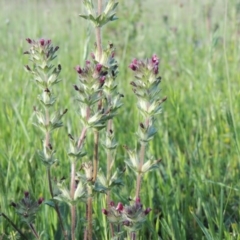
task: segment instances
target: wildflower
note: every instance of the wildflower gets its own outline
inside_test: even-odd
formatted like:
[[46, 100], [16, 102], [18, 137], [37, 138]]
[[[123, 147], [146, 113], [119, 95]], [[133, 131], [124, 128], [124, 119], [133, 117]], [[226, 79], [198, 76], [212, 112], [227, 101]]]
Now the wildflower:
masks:
[[75, 67], [75, 70], [78, 72], [76, 73], [82, 74], [83, 71], [79, 65]]
[[26, 41], [30, 44], [32, 44], [33, 41], [29, 38], [26, 38]]
[[43, 196], [42, 198], [41, 196], [38, 200], [38, 204], [41, 205], [44, 200]]

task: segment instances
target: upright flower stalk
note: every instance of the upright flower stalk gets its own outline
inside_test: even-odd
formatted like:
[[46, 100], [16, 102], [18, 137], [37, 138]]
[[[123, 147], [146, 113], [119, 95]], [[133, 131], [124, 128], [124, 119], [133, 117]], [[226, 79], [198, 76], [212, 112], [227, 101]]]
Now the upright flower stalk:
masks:
[[[138, 153], [137, 149], [132, 150], [127, 147], [126, 148], [129, 156], [129, 160], [125, 161], [131, 170], [135, 173], [137, 177], [136, 182], [136, 192], [135, 197], [137, 202], [140, 197], [141, 183], [143, 175], [147, 172], [155, 168], [158, 168], [158, 164], [160, 160], [155, 160], [152, 158], [146, 161], [145, 159], [146, 153], [146, 148], [150, 140], [152, 140], [157, 131], [155, 125], [156, 116], [161, 112], [161, 105], [167, 98], [160, 98], [160, 86], [161, 78], [159, 75], [159, 59], [155, 53], [151, 58], [144, 61], [142, 60], [134, 59], [128, 67], [135, 72], [135, 80], [131, 82], [132, 88], [133, 86], [133, 91], [137, 98], [137, 106], [142, 119], [142, 120], [139, 124], [138, 130], [136, 134], [140, 145], [140, 150]], [[136, 234], [137, 228], [135, 229], [134, 227], [130, 229], [131, 233], [131, 239], [136, 239]]]
[[[41, 91], [41, 93], [38, 97], [42, 107], [38, 108], [34, 106], [34, 110], [38, 121], [34, 124], [43, 132], [45, 138], [43, 142], [43, 147], [42, 151], [38, 151], [40, 158], [46, 167], [50, 194], [52, 199], [54, 197], [51, 176], [51, 172], [50, 167], [58, 160], [54, 157], [55, 151], [51, 142], [51, 133], [55, 130], [59, 128], [63, 125], [61, 120], [63, 116], [67, 111], [67, 108], [63, 111], [58, 110], [52, 111], [53, 108], [56, 101], [56, 97], [53, 94], [52, 90], [54, 86], [60, 82], [59, 75], [61, 71], [61, 66], [60, 64], [55, 67], [52, 65], [52, 61], [56, 58], [56, 53], [59, 48], [58, 46], [54, 47], [51, 42], [52, 41], [47, 39], [33, 40], [27, 37], [26, 41], [30, 44], [30, 49], [24, 53], [29, 55], [29, 59], [32, 63], [32, 66], [26, 65], [25, 69], [32, 74], [34, 81]], [[57, 203], [55, 203], [55, 207], [65, 239], [67, 239], [67, 233], [65, 232], [63, 223], [59, 208]]]
[[[110, 96], [106, 97], [104, 89], [105, 82], [109, 82], [115, 72], [110, 65], [112, 63], [113, 55], [111, 56], [112, 53], [108, 51], [113, 47], [111, 46], [103, 52], [101, 37], [101, 27], [107, 23], [107, 22], [115, 20], [115, 14], [113, 12], [117, 5], [114, 0], [109, 0], [103, 12], [102, 9], [102, 0], [98, 0], [97, 13], [96, 15], [94, 7], [92, 0], [84, 0], [83, 2], [86, 8], [88, 15], [79, 15], [82, 17], [91, 21], [95, 27], [96, 37], [96, 50], [93, 56], [97, 69], [103, 70], [104, 72], [101, 77], [102, 79], [102, 86], [97, 93], [98, 100], [97, 101], [97, 112], [106, 112], [108, 116], [104, 118], [104, 128], [106, 125], [107, 120], [108, 122], [108, 127], [107, 129], [110, 133], [111, 129], [111, 119], [115, 113], [113, 112], [120, 107], [119, 100], [112, 104]], [[93, 173], [92, 184], [95, 184], [97, 180], [99, 160], [99, 128], [94, 127], [94, 137], [93, 160]], [[89, 186], [88, 189], [89, 196], [87, 206], [87, 220], [88, 224], [85, 235], [84, 239], [92, 239], [92, 186]], [[106, 180], [100, 184], [108, 185], [107, 184]], [[108, 160], [108, 169], [110, 169], [110, 161]], [[108, 153], [108, 159], [110, 158]], [[108, 173], [108, 178], [110, 177]], [[119, 96], [116, 97], [119, 99]], [[100, 175], [101, 180], [102, 179]]]

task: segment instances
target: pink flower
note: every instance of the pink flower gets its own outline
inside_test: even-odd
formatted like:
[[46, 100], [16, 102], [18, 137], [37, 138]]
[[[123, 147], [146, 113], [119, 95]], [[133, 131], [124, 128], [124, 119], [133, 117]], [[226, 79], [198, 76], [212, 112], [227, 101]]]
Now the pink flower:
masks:
[[41, 46], [44, 46], [45, 44], [45, 40], [44, 39], [40, 39], [39, 42]]
[[101, 76], [99, 80], [100, 84], [103, 85], [105, 83], [106, 77], [107, 76]]
[[30, 45], [32, 42], [33, 41], [29, 38], [26, 38], [26, 40]]
[[102, 213], [105, 215], [108, 215], [108, 211], [106, 209], [102, 209]]
[[123, 204], [119, 202], [116, 208], [117, 211], [121, 212], [123, 209]]
[[75, 69], [77, 72], [77, 73], [81, 74], [83, 72], [80, 66], [79, 65], [75, 67]]
[[139, 68], [138, 67], [139, 64], [137, 59], [132, 59], [134, 60], [130, 63], [129, 68], [130, 68], [134, 71], [135, 71]]
[[26, 191], [24, 193], [25, 198], [28, 198], [29, 197], [29, 193], [30, 192]]
[[151, 59], [151, 60], [154, 65], [158, 65], [159, 63], [159, 59], [156, 54], [153, 54], [152, 58]]
[[42, 198], [41, 196], [38, 200], [38, 204], [41, 205], [44, 200], [43, 196]]
[[144, 212], [145, 215], [149, 214], [150, 210], [151, 212], [151, 207], [150, 209], [149, 207], [145, 209]]
[[102, 64], [99, 63], [98, 62], [96, 66], [96, 70], [99, 74], [100, 73], [102, 68]]

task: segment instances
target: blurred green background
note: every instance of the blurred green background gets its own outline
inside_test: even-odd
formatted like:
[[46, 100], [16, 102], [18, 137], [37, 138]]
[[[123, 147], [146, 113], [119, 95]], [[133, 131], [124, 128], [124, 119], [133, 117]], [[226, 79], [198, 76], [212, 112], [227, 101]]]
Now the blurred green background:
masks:
[[[116, 137], [119, 143], [115, 167], [123, 168], [126, 155], [122, 145], [136, 146], [135, 134], [139, 120], [136, 108], [136, 101], [129, 84], [134, 77], [128, 67], [133, 58], [150, 58], [154, 52], [160, 57], [160, 74], [162, 78], [162, 96], [169, 97], [158, 120], [159, 132], [149, 146], [149, 152], [156, 158], [162, 158], [162, 163], [158, 171], [152, 172], [145, 176], [141, 193], [144, 206], [149, 206], [153, 209], [144, 227], [139, 234], [139, 239], [188, 240], [209, 239], [240, 239], [240, 180], [240, 147], [239, 143], [240, 123], [239, 65], [240, 49], [240, 0], [187, 0], [183, 1], [171, 0], [120, 0], [117, 11], [118, 21], [109, 24], [103, 28], [103, 42], [105, 46], [109, 41], [114, 43], [120, 72], [118, 78], [120, 92], [124, 93], [124, 105], [114, 121]], [[0, 0], [0, 7], [0, 148], [0, 211], [6, 214], [24, 230], [25, 225], [20, 222], [10, 203], [21, 199], [25, 190], [29, 190], [34, 199], [42, 196], [49, 199], [45, 170], [36, 154], [36, 150], [41, 148], [42, 134], [32, 125], [33, 117], [33, 106], [38, 105], [37, 97], [38, 91], [30, 76], [24, 70], [23, 66], [28, 64], [28, 57], [22, 53], [29, 48], [25, 38], [38, 39], [42, 37], [51, 39], [54, 45], [60, 46], [56, 62], [62, 64], [61, 81], [55, 93], [59, 98], [57, 105], [70, 110], [64, 119], [65, 126], [54, 135], [54, 146], [57, 150], [59, 165], [54, 167], [53, 174], [59, 178], [69, 176], [70, 168], [67, 152], [68, 140], [67, 133], [71, 132], [76, 135], [80, 134], [79, 119], [75, 111], [73, 84], [78, 81], [74, 68], [78, 64], [82, 65], [94, 48], [95, 36], [91, 25], [77, 15], [84, 12], [82, 1], [64, 1], [50, 0], [46, 1]], [[37, 217], [36, 226], [39, 232], [44, 231], [43, 239], [61, 239], [53, 233], [59, 231], [55, 213], [48, 206], [42, 206]], [[105, 206], [101, 197], [94, 204], [95, 217], [95, 239], [107, 239], [105, 216], [101, 215], [101, 208]], [[126, 203], [129, 196], [134, 197], [135, 185], [131, 174], [128, 170], [125, 175], [125, 186], [113, 194], [112, 199]], [[4, 218], [0, 217], [0, 239], [17, 239], [14, 230]], [[105, 169], [105, 150], [100, 149], [101, 168]], [[86, 149], [91, 157], [91, 134], [87, 140]], [[84, 217], [84, 207], [79, 208], [79, 220]], [[79, 237], [83, 231], [83, 222], [79, 222]], [[70, 217], [66, 211], [67, 223]]]

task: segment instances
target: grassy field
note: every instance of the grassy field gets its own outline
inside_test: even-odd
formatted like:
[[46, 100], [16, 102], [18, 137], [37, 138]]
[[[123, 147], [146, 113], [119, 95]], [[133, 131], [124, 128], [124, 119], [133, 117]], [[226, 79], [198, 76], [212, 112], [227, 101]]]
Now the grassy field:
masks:
[[[103, 28], [103, 43], [114, 42], [120, 70], [118, 79], [120, 91], [124, 93], [124, 105], [114, 123], [117, 139], [119, 143], [116, 166], [122, 168], [127, 157], [122, 145], [136, 146], [135, 134], [139, 118], [136, 108], [136, 101], [129, 84], [133, 77], [128, 65], [134, 57], [141, 58], [151, 57], [154, 52], [161, 58], [160, 71], [162, 78], [162, 96], [167, 96], [168, 100], [164, 104], [163, 112], [158, 119], [159, 132], [150, 145], [149, 151], [156, 158], [162, 158], [162, 163], [159, 169], [146, 175], [144, 179], [141, 194], [144, 205], [152, 208], [145, 226], [141, 231], [139, 239], [188, 240], [213, 239], [240, 239], [240, 145], [239, 141], [240, 127], [240, 73], [240, 2], [236, 0], [214, 1], [187, 0], [177, 1], [149, 0], [145, 1], [121, 0], [117, 12], [118, 20]], [[33, 117], [33, 106], [38, 105], [37, 97], [38, 91], [29, 74], [24, 71], [23, 66], [28, 63], [28, 56], [21, 54], [29, 48], [25, 40], [28, 37], [36, 39], [43, 37], [50, 38], [54, 44], [60, 47], [57, 60], [62, 66], [61, 77], [63, 81], [58, 85], [59, 106], [70, 109], [64, 120], [65, 126], [54, 135], [54, 139], [59, 165], [54, 167], [53, 172], [58, 178], [69, 176], [70, 167], [67, 152], [68, 140], [67, 133], [71, 131], [80, 134], [79, 121], [73, 102], [74, 93], [72, 85], [78, 82], [74, 67], [82, 64], [93, 48], [95, 37], [91, 26], [77, 15], [83, 11], [82, 1], [22, 1], [12, 1], [0, 0], [0, 81], [1, 85], [0, 98], [0, 211], [6, 214], [24, 230], [24, 226], [9, 203], [22, 198], [23, 192], [27, 190], [36, 198], [42, 196], [46, 199], [50, 198], [48, 190], [45, 169], [37, 157], [36, 150], [41, 148], [41, 133], [32, 125]], [[58, 229], [56, 216], [52, 209], [44, 205], [38, 213], [36, 227], [39, 232], [44, 231], [46, 239], [59, 239], [54, 233], [53, 229]], [[95, 239], [107, 239], [105, 216], [100, 211], [105, 206], [101, 197], [94, 203], [95, 219]], [[134, 197], [135, 185], [127, 170], [124, 178], [125, 186], [112, 196], [114, 200], [126, 202], [129, 196]], [[4, 218], [0, 217], [0, 239], [15, 239], [14, 230]], [[86, 144], [87, 151], [91, 157], [91, 135]], [[104, 150], [100, 149], [100, 158], [104, 169], [105, 155]], [[79, 237], [83, 232], [83, 223], [79, 221]], [[79, 220], [83, 217], [84, 208], [79, 207]]]

